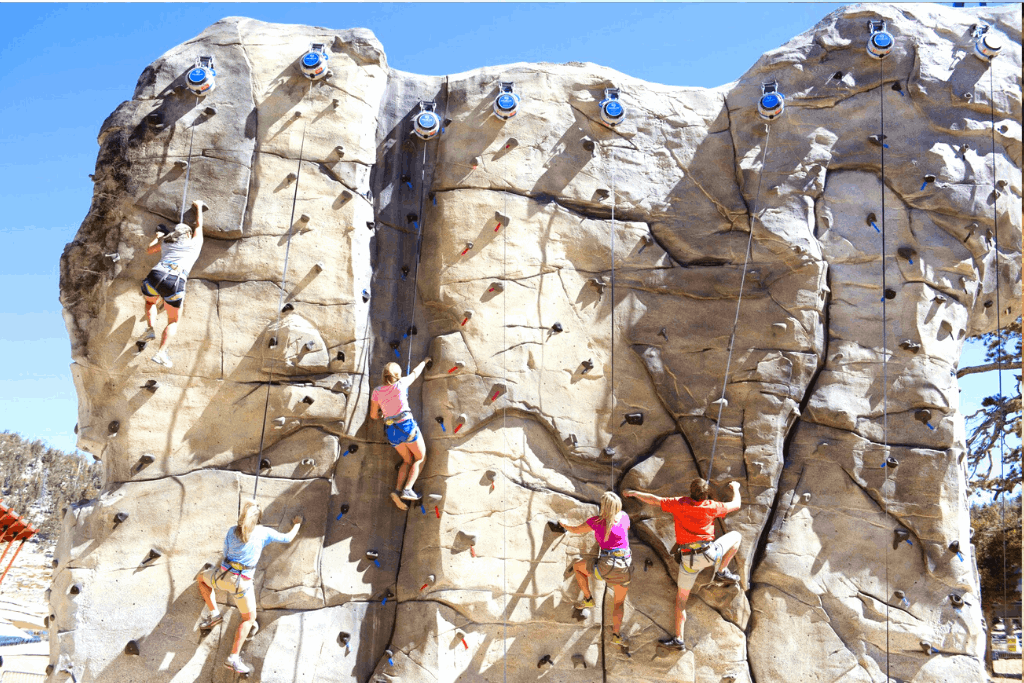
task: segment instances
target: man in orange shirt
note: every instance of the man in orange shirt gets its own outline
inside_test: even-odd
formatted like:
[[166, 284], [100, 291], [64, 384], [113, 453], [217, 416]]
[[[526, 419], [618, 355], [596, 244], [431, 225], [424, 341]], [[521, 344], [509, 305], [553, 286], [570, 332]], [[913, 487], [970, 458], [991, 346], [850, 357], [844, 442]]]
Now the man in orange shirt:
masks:
[[714, 536], [714, 520], [740, 509], [741, 505], [738, 482], [734, 481], [729, 484], [733, 492], [732, 499], [725, 503], [710, 500], [708, 482], [698, 477], [690, 483], [690, 497], [665, 498], [632, 490], [625, 491], [624, 497], [632, 497], [650, 505], [658, 505], [663, 511], [671, 513], [675, 522], [676, 546], [679, 550], [680, 567], [678, 571], [675, 621], [676, 633], [675, 637], [658, 641], [665, 647], [681, 650], [685, 648], [683, 637], [683, 629], [685, 622], [685, 607], [698, 574], [706, 567], [715, 566], [715, 583], [730, 585], [739, 583], [740, 577], [726, 568], [735, 555], [742, 539], [740, 533], [733, 530], [716, 540]]

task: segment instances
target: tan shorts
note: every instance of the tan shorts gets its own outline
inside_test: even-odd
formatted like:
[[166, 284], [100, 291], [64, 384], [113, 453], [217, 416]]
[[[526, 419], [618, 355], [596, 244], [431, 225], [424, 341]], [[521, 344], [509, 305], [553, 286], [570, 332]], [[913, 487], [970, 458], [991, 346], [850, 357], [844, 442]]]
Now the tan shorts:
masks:
[[628, 586], [631, 581], [633, 570], [630, 557], [620, 557], [608, 555], [601, 555], [597, 557], [592, 556], [587, 558], [587, 570], [597, 578], [613, 586]]
[[683, 554], [681, 560], [677, 580], [677, 587], [681, 590], [691, 590], [699, 574], [703, 569], [717, 565], [724, 555], [724, 547], [717, 541], [712, 541], [703, 552], [696, 552], [691, 555]]
[[223, 569], [219, 565], [199, 573], [202, 578], [215, 589], [225, 591], [231, 595], [240, 613], [245, 614], [255, 613], [256, 606], [255, 593], [252, 579], [244, 578], [233, 572], [223, 573]]

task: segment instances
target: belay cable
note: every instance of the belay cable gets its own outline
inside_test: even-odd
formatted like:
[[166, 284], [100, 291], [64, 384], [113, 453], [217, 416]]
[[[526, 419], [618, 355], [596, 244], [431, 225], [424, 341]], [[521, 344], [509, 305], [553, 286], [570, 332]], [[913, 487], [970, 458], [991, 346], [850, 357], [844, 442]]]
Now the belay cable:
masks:
[[[194, 118], [190, 126], [191, 130], [187, 164], [186, 165], [186, 173], [179, 217], [179, 224], [184, 222], [185, 204], [189, 185], [195, 128], [195, 120]], [[201, 99], [197, 95], [195, 106], [197, 108]], [[199, 217], [197, 215], [197, 222]]]
[[751, 209], [748, 237], [735, 316], [730, 339], [727, 361], [716, 421], [711, 455], [705, 479], [710, 483], [716, 451], [721, 420], [732, 357], [734, 349], [747, 269], [751, 252], [755, 218], [762, 186], [763, 175], [770, 138], [771, 123], [765, 123], [766, 134], [761, 166], [758, 175], [758, 184], [754, 204]]
[[[304, 121], [295, 181], [293, 195], [283, 268], [281, 287], [277, 312], [276, 323], [279, 327], [286, 289], [287, 276], [291, 242], [294, 231], [295, 213], [298, 190], [300, 182], [304, 150], [304, 144], [308, 123]], [[273, 382], [274, 372], [274, 364], [271, 360], [269, 375], [266, 385], [266, 397], [262, 422], [256, 477], [254, 485], [253, 497], [255, 500], [262, 469], [262, 457], [265, 440], [271, 386]], [[311, 80], [307, 96], [312, 88]]]
[[[891, 468], [888, 464], [889, 453], [887, 436], [888, 432], [887, 392], [888, 388], [887, 372], [888, 348], [887, 336], [886, 257], [885, 186], [885, 174], [884, 95], [883, 62], [879, 59], [880, 126], [879, 137], [881, 157], [880, 169], [881, 177], [881, 214], [880, 218], [882, 278], [882, 314], [883, 332], [882, 336], [883, 402], [883, 466], [885, 466], [885, 480], [881, 490], [885, 519], [889, 520], [888, 503], [889, 497], [888, 493]], [[887, 681], [890, 677], [890, 605], [886, 600], [886, 667]], [[886, 596], [890, 595], [889, 584], [889, 557], [888, 544], [883, 548], [885, 555], [885, 574]]]

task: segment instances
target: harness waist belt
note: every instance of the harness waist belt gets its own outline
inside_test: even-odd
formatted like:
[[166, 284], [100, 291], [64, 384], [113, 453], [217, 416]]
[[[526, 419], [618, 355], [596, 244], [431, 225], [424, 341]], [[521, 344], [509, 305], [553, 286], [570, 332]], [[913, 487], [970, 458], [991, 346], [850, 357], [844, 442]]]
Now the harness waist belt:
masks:
[[388, 417], [384, 420], [385, 424], [389, 426], [404, 421], [412, 416], [411, 412], [405, 411], [394, 416]]
[[249, 571], [255, 569], [255, 566], [248, 566], [237, 562], [224, 560], [221, 564], [221, 568], [229, 572], [240, 574], [245, 571]]
[[618, 557], [627, 558], [631, 557], [631, 552], [627, 549], [614, 549], [608, 550], [604, 549], [600, 549], [600, 555], [605, 556], [611, 556]]
[[156, 268], [171, 274], [177, 275], [184, 278], [188, 277], [188, 271], [184, 270], [179, 264], [161, 261], [157, 264]]

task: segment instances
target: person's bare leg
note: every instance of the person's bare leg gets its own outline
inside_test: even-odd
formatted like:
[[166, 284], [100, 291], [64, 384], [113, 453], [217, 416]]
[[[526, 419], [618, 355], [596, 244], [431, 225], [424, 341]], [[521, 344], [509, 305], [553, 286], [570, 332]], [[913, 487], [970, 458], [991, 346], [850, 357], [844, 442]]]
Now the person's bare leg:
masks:
[[412, 456], [409, 450], [409, 444], [400, 444], [394, 447], [401, 457], [403, 462], [399, 468], [395, 488], [400, 491], [404, 488], [403, 484], [407, 477], [412, 463]]
[[589, 574], [587, 570], [587, 561], [584, 559], [580, 559], [574, 563], [573, 567], [576, 580], [582, 591], [584, 598], [590, 600], [592, 597], [589, 586]]
[[690, 593], [690, 589], [679, 588], [677, 592], [675, 607], [675, 620], [676, 636], [679, 640], [683, 640], [683, 632], [686, 620], [685, 609]]
[[242, 645], [247, 637], [251, 628], [256, 621], [256, 615], [255, 611], [242, 614], [242, 620], [237, 629], [236, 634], [231, 653], [233, 655], [238, 655]]
[[415, 441], [404, 445], [408, 447], [412, 460], [407, 482], [404, 488], [412, 489], [421, 471], [424, 461], [426, 453], [425, 441], [420, 433]]
[[179, 308], [167, 304], [166, 309], [168, 323], [163, 333], [161, 343], [159, 348], [159, 352], [164, 352], [176, 333], [177, 325], [179, 317]]
[[198, 575], [197, 578], [198, 589], [208, 609], [211, 614], [216, 613], [219, 611], [216, 604], [216, 598], [215, 589], [206, 582], [202, 575]]
[[733, 531], [724, 535], [717, 540], [726, 551], [717, 569], [722, 569], [727, 568], [730, 562], [736, 554], [741, 544], [742, 538], [739, 532]]
[[613, 634], [620, 634], [621, 625], [624, 613], [624, 601], [628, 590], [628, 586], [622, 586], [616, 585], [612, 587], [614, 596], [613, 623]]
[[153, 297], [145, 297], [145, 318], [149, 329], [154, 329], [157, 322], [158, 312], [158, 303], [160, 299]]

